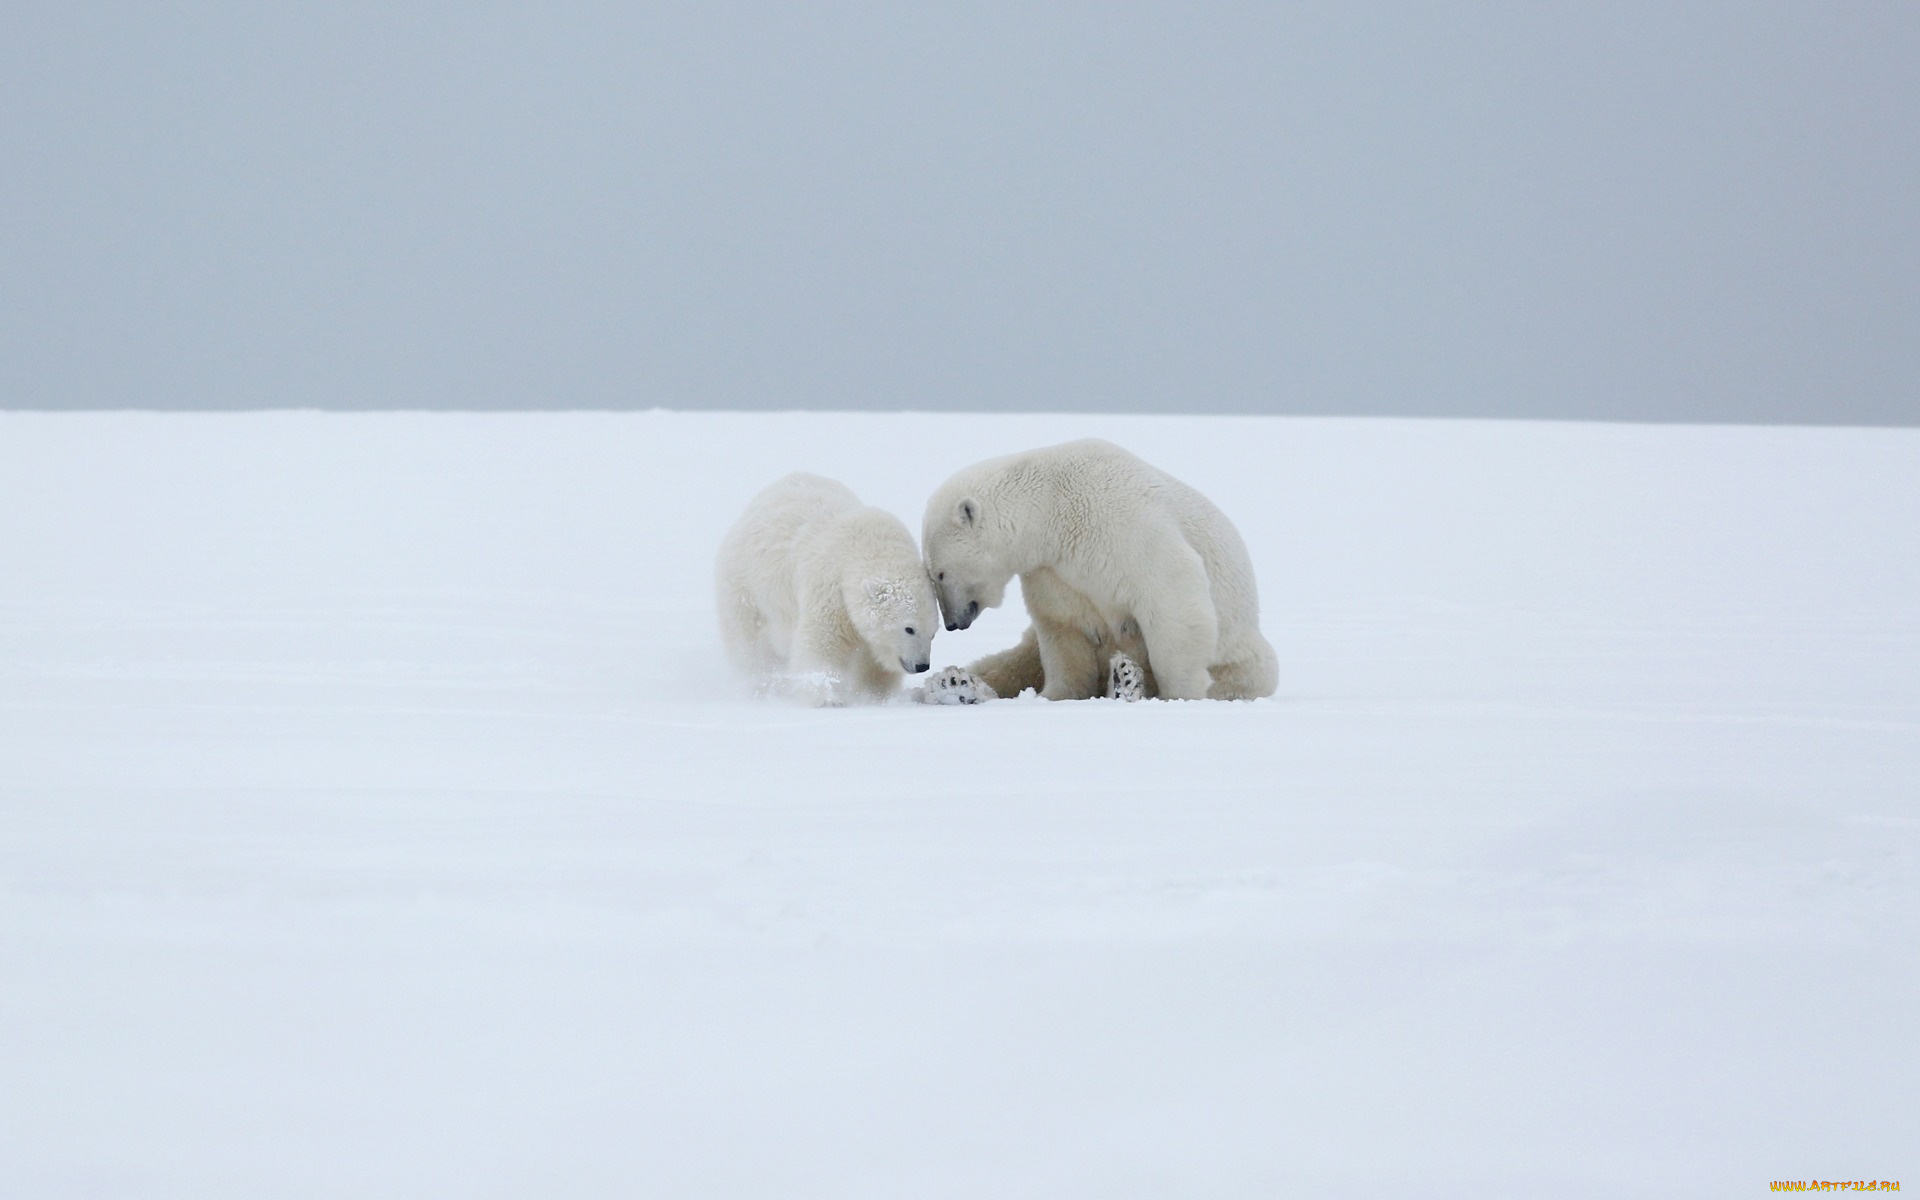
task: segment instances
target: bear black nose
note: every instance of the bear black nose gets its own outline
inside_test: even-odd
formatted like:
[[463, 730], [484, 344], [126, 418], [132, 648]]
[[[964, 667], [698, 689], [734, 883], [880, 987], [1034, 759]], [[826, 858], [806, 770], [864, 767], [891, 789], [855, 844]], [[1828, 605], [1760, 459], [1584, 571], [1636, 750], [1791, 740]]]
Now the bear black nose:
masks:
[[914, 673], [924, 673], [930, 669], [930, 662], [919, 662], [914, 668]]
[[960, 626], [950, 621], [945, 623], [945, 629], [950, 632], [958, 630]]

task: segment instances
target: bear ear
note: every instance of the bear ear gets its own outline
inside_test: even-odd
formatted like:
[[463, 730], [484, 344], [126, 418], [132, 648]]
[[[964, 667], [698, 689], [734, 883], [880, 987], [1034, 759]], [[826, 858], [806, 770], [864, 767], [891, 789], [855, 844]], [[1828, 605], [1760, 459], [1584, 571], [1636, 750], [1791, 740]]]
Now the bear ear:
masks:
[[977, 522], [979, 509], [977, 501], [970, 497], [960, 501], [956, 511], [956, 516], [960, 526], [971, 527]]

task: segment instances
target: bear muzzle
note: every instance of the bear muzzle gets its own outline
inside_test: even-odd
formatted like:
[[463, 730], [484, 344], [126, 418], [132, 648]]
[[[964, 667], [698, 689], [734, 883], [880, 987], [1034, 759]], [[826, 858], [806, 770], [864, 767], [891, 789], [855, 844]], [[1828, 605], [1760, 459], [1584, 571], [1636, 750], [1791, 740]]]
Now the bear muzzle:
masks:
[[980, 606], [978, 601], [970, 601], [964, 611], [955, 616], [948, 616], [945, 623], [947, 631], [963, 630], [969, 628], [980, 612]]

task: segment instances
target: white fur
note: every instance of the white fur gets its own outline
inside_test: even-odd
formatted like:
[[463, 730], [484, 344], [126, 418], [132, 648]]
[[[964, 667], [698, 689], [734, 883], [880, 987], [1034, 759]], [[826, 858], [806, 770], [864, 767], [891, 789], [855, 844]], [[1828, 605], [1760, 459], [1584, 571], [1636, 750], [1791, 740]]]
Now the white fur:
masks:
[[898, 692], [905, 673], [926, 670], [938, 616], [934, 591], [909, 531], [895, 516], [863, 505], [845, 485], [814, 475], [795, 472], [760, 492], [722, 542], [716, 569], [718, 611], [723, 642], [736, 665], [763, 686], [823, 703], [884, 700]]
[[1128, 655], [1143, 671], [1142, 693], [1169, 698], [1241, 699], [1271, 695], [1277, 685], [1277, 657], [1259, 629], [1257, 591], [1250, 558], [1232, 522], [1201, 494], [1115, 445], [1093, 438], [983, 462], [957, 473], [934, 494], [926, 512], [923, 543], [948, 628], [965, 628], [980, 610], [1001, 604], [1007, 582], [1018, 574], [1033, 624], [1020, 645], [975, 664], [971, 670], [1002, 696], [1036, 686], [1047, 699], [1077, 699], [1115, 693], [1111, 668], [1116, 655]]

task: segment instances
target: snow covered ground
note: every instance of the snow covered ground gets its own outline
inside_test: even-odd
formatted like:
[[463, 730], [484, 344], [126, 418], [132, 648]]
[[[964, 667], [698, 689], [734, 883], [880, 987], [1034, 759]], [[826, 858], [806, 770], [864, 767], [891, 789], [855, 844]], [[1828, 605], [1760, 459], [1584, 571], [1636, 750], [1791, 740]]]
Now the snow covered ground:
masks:
[[[25, 1197], [1103, 1197], [1760, 1195], [1772, 1179], [1920, 1179], [1920, 432], [1337, 420], [869, 415], [10, 415], [0, 419], [0, 1193]], [[917, 526], [924, 497], [952, 470], [982, 457], [1092, 433], [1112, 438], [1208, 492], [1247, 535], [1284, 672], [1279, 696], [1257, 704], [1046, 704], [810, 710], [749, 699], [724, 678], [710, 611], [709, 560], [751, 493], [793, 467], [828, 473]], [[935, 643], [937, 666], [1008, 644], [1024, 625], [1010, 607]]]

